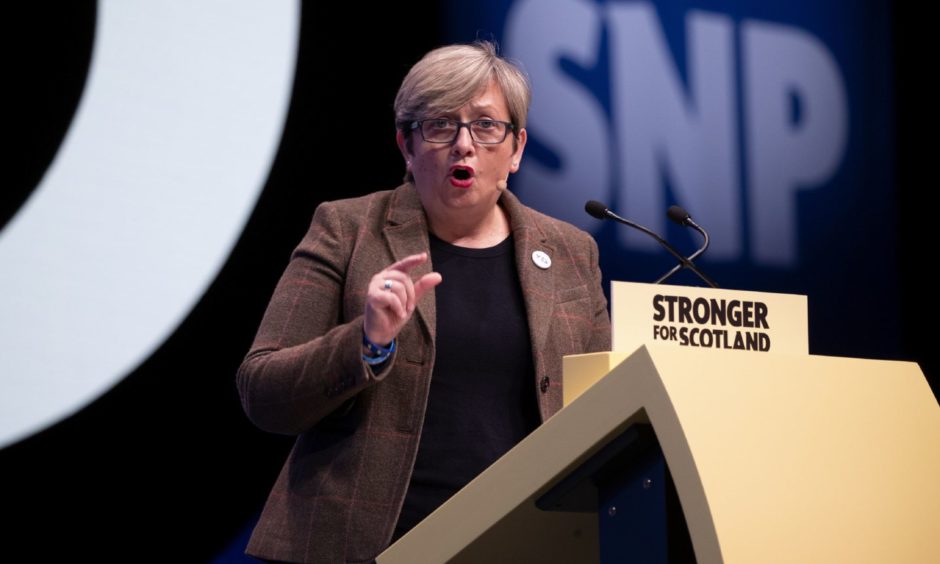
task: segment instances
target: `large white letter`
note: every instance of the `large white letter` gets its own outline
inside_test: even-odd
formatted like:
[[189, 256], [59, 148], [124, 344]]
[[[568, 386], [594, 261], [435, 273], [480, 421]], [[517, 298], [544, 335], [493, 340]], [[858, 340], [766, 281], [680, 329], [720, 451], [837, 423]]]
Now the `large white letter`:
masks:
[[0, 448], [26, 437], [85, 407], [145, 361], [177, 329], [221, 270], [249, 218], [276, 157], [292, 91], [301, 8], [300, 2], [210, 2], [176, 3], [98, 1], [93, 54], [83, 96], [57, 155], [36, 189], [0, 233]]
[[[734, 113], [736, 99], [733, 78], [733, 27], [728, 17], [700, 12], [691, 12], [687, 19], [688, 87], [691, 95], [687, 96], [652, 6], [646, 3], [618, 3], [609, 5], [612, 59], [611, 80], [613, 90], [615, 131], [619, 141], [620, 208], [624, 214], [661, 233], [665, 227], [665, 200], [662, 174], [668, 174], [675, 197], [699, 222], [708, 227], [712, 236], [711, 257], [731, 259], [740, 255], [740, 218], [737, 141]], [[634, 247], [650, 248], [651, 239], [624, 229], [625, 244]]]
[[590, 199], [607, 200], [610, 188], [610, 164], [608, 129], [603, 109], [590, 91], [562, 71], [559, 64], [563, 57], [587, 69], [596, 65], [602, 23], [595, 3], [581, 0], [548, 3], [531, 0], [515, 2], [507, 18], [505, 35], [508, 54], [523, 62], [533, 84], [533, 99], [529, 114], [530, 138], [554, 153], [560, 159], [560, 167], [554, 168], [528, 157], [512, 189], [527, 203], [549, 214], [587, 228], [596, 228], [600, 223], [584, 214], [584, 202]]
[[748, 150], [748, 182], [749, 212], [753, 257], [759, 261], [781, 266], [793, 263], [797, 259], [796, 191], [821, 185], [833, 174], [843, 157], [847, 135], [847, 101], [843, 83], [836, 62], [822, 43], [800, 29], [750, 21], [743, 24], [743, 48]]

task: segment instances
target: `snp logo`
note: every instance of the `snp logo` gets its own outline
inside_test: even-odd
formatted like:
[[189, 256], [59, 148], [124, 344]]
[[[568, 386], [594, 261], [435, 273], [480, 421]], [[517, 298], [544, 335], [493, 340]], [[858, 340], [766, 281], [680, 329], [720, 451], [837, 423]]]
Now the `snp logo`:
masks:
[[[514, 3], [507, 17], [504, 42], [508, 56], [521, 60], [532, 78], [534, 93], [530, 116], [531, 138], [558, 158], [554, 163], [530, 157], [514, 188], [549, 213], [589, 227], [597, 226], [580, 211], [587, 198], [615, 202], [620, 211], [660, 232], [665, 229], [666, 190], [711, 231], [711, 258], [721, 260], [744, 259], [746, 237], [751, 261], [783, 267], [797, 262], [796, 196], [799, 191], [817, 189], [833, 176], [844, 156], [848, 130], [848, 104], [843, 80], [833, 56], [819, 40], [801, 29], [749, 19], [737, 24], [725, 15], [691, 10], [685, 17], [686, 72], [683, 80], [670, 52], [654, 7], [646, 2], [539, 1], [523, 0]], [[641, 251], [654, 243], [627, 230], [618, 231], [624, 245]], [[741, 62], [735, 65], [736, 33]]]

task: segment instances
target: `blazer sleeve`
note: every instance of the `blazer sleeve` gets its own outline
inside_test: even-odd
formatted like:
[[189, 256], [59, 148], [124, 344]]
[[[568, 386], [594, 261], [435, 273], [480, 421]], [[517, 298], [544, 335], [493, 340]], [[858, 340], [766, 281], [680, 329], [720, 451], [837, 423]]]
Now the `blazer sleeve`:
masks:
[[267, 431], [285, 434], [298, 434], [304, 432], [355, 396], [358, 392], [387, 375], [394, 360], [394, 354], [377, 375], [362, 359], [362, 315], [344, 322], [342, 318], [344, 289], [348, 262], [355, 235], [355, 226], [345, 221], [333, 205], [326, 202], [317, 208], [310, 229], [293, 253], [291, 259], [276, 288], [250, 350], [237, 372], [236, 381], [243, 409], [254, 424]]
[[598, 246], [593, 237], [587, 235], [590, 262], [588, 266], [590, 270], [592, 279], [591, 290], [593, 313], [592, 333], [590, 343], [586, 352], [607, 352], [611, 350], [611, 328], [607, 300], [603, 291], [603, 279], [599, 264], [599, 253]]

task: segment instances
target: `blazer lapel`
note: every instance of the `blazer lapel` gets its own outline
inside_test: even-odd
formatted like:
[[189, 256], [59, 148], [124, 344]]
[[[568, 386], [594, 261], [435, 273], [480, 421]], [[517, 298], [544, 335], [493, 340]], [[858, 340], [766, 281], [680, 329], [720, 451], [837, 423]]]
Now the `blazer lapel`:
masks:
[[[533, 262], [533, 253], [540, 251], [554, 261], [555, 248], [548, 243], [548, 238], [513, 194], [505, 192], [500, 201], [510, 217], [516, 257], [516, 264], [527, 313], [527, 318], [537, 374], [543, 373], [542, 356], [537, 353], [545, 347], [554, 305], [554, 278], [552, 267], [542, 269]], [[390, 204], [383, 233], [394, 260], [398, 261], [410, 255], [425, 252], [429, 252], [429, 261], [411, 271], [412, 277], [416, 278], [433, 271], [430, 256], [427, 220], [416, 191], [410, 183], [396, 189]], [[417, 305], [419, 317], [434, 341], [436, 334], [436, 305], [432, 290]]]
[[[389, 205], [383, 234], [396, 263], [408, 256], [424, 252], [428, 252], [428, 261], [412, 270], [411, 275], [414, 280], [433, 271], [430, 256], [427, 220], [416, 191], [412, 184], [405, 184], [396, 189]], [[433, 289], [421, 299], [417, 306], [418, 316], [430, 336], [433, 344], [436, 334], [436, 306]]]
[[514, 240], [516, 264], [526, 308], [536, 373], [543, 374], [542, 355], [538, 352], [543, 350], [546, 343], [554, 305], [554, 276], [552, 267], [541, 268], [534, 263], [533, 254], [539, 251], [554, 260], [555, 249], [548, 242], [548, 238], [513, 194], [506, 191], [500, 199], [509, 214]]

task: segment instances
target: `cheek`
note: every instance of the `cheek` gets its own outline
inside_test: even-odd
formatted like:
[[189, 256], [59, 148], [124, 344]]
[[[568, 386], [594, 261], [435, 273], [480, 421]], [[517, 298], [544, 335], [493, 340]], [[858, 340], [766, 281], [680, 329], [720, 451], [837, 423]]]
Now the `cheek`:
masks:
[[418, 158], [413, 161], [412, 166], [412, 171], [415, 176], [420, 179], [429, 176], [434, 170], [433, 163], [431, 163], [426, 159]]
[[488, 166], [486, 167], [494, 176], [504, 177], [510, 173], [512, 169], [513, 153], [508, 149], [512, 148], [508, 146], [487, 154], [486, 157]]
[[442, 160], [439, 152], [429, 151], [421, 151], [421, 152], [413, 154], [412, 163], [412, 167], [415, 172], [421, 172], [434, 174], [442, 168]]

